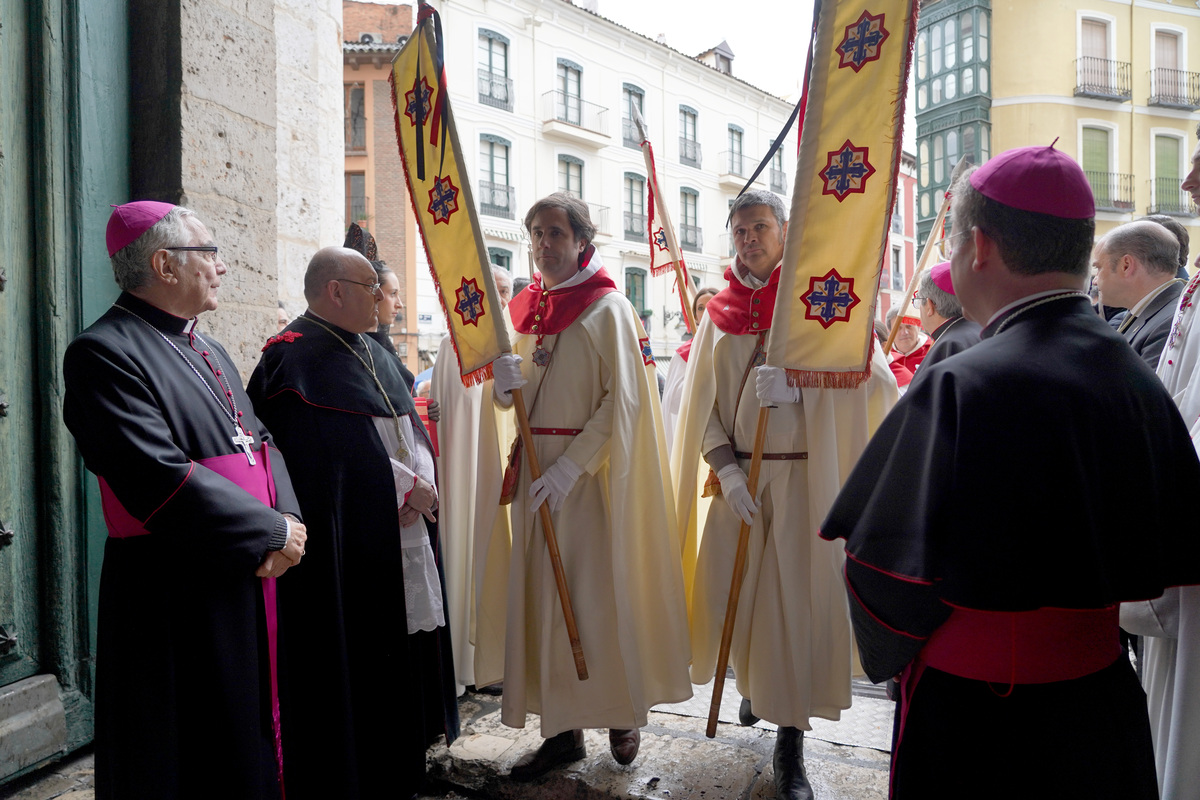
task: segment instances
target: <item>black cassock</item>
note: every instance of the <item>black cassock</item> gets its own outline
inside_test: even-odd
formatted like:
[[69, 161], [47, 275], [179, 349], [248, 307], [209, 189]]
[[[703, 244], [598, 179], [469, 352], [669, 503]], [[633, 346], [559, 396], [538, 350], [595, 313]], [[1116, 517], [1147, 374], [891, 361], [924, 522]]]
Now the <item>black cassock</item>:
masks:
[[[396, 494], [390, 464], [372, 418], [392, 416], [373, 379], [343, 341], [370, 363], [370, 357], [396, 412], [410, 417], [415, 433], [425, 434], [394, 357], [365, 335], [361, 338], [325, 323], [336, 335], [303, 316], [294, 321], [264, 353], [247, 390], [289, 462], [308, 530], [307, 553], [293, 580], [280, 583], [285, 771], [289, 800], [411, 796], [424, 779], [426, 747], [441, 734], [452, 742], [459, 730], [448, 627], [408, 635]], [[444, 577], [436, 525], [429, 524], [430, 543], [437, 558], [444, 602]]]
[[[904, 696], [898, 704], [892, 778], [893, 797], [1157, 797], [1145, 697], [1118, 644], [1115, 603], [1158, 596], [1166, 586], [1200, 583], [1200, 543], [1190, 510], [1200, 478], [1200, 466], [1179, 413], [1157, 378], [1080, 295], [1024, 304], [985, 330], [981, 343], [942, 362], [923, 365], [909, 391], [883, 422], [841, 491], [822, 528], [823, 537], [846, 539], [846, 579], [863, 668], [877, 682], [904, 672]], [[1103, 661], [1078, 678], [1037, 682], [972, 679], [930, 666], [930, 648], [959, 622], [1017, 624], [1015, 615], [990, 612], [1036, 612], [1024, 616], [1105, 620], [1092, 630], [1103, 648], [1086, 657]], [[1014, 645], [1000, 672], [1075, 670], [1085, 650], [1055, 643], [1022, 651]], [[982, 647], [960, 647], [950, 658], [975, 658]], [[1002, 627], [998, 645], [1001, 652], [1018, 628]]]
[[[287, 526], [280, 512], [300, 513], [280, 453], [264, 446], [271, 438], [256, 416], [227, 351], [211, 337], [191, 335], [192, 321], [177, 318], [125, 293], [115, 306], [77, 338], [66, 351], [64, 417], [88, 468], [100, 478], [108, 536], [100, 583], [96, 702], [96, 789], [98, 798], [278, 798], [264, 581], [253, 575], [270, 547], [281, 547]], [[249, 466], [242, 449], [234, 444], [235, 427], [216, 398], [228, 404], [226, 392], [231, 390], [246, 429], [253, 435], [253, 454], [259, 469], [268, 463], [274, 480], [274, 510], [216, 471], [220, 463]]]
[[981, 325], [961, 317], [957, 317], [942, 324], [930, 335], [934, 342], [914, 376], [924, 374], [922, 371], [947, 358], [971, 347], [980, 342]]

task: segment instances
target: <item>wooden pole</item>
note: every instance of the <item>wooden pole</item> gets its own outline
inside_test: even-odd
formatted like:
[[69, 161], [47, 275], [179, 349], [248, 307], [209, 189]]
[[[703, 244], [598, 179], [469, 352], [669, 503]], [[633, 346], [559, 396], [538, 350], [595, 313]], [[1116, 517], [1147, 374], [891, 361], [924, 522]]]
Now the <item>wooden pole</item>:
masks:
[[[905, 293], [905, 304], [911, 303], [919, 277], [931, 255], [937, 232], [941, 230], [950, 207], [951, 195], [948, 191], [944, 196], [936, 219], [924, 246], [921, 255]], [[883, 352], [885, 356], [889, 355], [901, 323], [900, 319], [903, 315], [904, 305], [894, 320], [887, 339], [883, 346]], [[969, 165], [967, 158], [963, 157], [956, 165], [950, 176], [949, 186], [953, 187], [958, 178]]]
[[[560, 553], [553, 525], [548, 500], [539, 506], [543, 530], [556, 582], [578, 679], [582, 681], [588, 679], [588, 673]], [[517, 387], [511, 391], [523, 445], [530, 469], [531, 482], [540, 478], [542, 473], [537, 458], [528, 416], [521, 389]], [[526, 502], [526, 498], [516, 498], [513, 502]]]
[[[706, 733], [707, 738], [715, 738], [720, 706], [728, 664], [733, 632], [747, 558], [750, 525], [743, 520], [740, 527], [729, 597], [722, 631]], [[747, 484], [747, 488], [752, 499], [756, 497], [770, 407], [760, 407], [757, 424], [755, 442]]]

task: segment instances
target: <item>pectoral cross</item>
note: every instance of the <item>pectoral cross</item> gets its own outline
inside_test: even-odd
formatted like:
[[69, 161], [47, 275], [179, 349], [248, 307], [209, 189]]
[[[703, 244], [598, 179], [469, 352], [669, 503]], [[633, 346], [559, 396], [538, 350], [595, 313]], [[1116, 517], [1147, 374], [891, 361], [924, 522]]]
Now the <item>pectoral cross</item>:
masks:
[[232, 439], [234, 445], [241, 448], [244, 452], [248, 460], [249, 466], [254, 466], [256, 463], [252, 453], [251, 446], [253, 443], [253, 437], [244, 432], [239, 426], [237, 433]]

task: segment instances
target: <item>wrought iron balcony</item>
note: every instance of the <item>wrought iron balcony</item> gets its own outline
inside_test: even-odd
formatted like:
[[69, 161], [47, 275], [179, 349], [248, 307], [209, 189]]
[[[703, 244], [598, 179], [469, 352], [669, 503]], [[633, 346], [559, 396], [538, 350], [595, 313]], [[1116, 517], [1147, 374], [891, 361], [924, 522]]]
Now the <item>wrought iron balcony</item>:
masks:
[[1150, 179], [1151, 204], [1148, 208], [1147, 214], [1163, 214], [1175, 216], [1196, 216], [1197, 210], [1189, 193], [1180, 189], [1180, 179], [1172, 177]]
[[513, 80], [484, 69], [478, 69], [478, 85], [479, 103], [509, 111], [513, 110]]
[[1190, 110], [1200, 109], [1200, 73], [1161, 68], [1150, 70], [1151, 87], [1149, 105]]
[[579, 96], [556, 90], [544, 93], [543, 98], [546, 120], [554, 120], [607, 136], [607, 108], [582, 100]]
[[348, 214], [347, 225], [352, 222], [362, 222], [367, 220], [367, 216], [369, 205], [369, 197], [361, 196], [363, 197], [350, 197], [348, 200]]
[[695, 225], [681, 224], [679, 227], [679, 246], [684, 250], [694, 252], [702, 252], [703, 248], [703, 238], [701, 228]]
[[740, 177], [745, 177], [745, 172], [744, 168], [745, 160], [742, 152], [736, 151], [725, 151], [720, 154], [720, 163], [719, 168], [722, 173]]
[[1129, 174], [1123, 174], [1103, 172], [1085, 171], [1085, 175], [1092, 189], [1097, 210], [1121, 212], [1131, 212], [1134, 206], [1133, 199], [1133, 176]]
[[1074, 95], [1077, 96], [1126, 102], [1131, 99], [1130, 63], [1085, 56], [1075, 60], [1077, 79]]
[[627, 240], [639, 241], [637, 240], [645, 241], [648, 237], [648, 224], [646, 215], [643, 213], [635, 213], [627, 211], [624, 214], [624, 238]]
[[679, 142], [680, 162], [685, 165], [696, 167], [700, 167], [702, 159], [701, 146], [699, 142], [685, 137], [680, 137]]
[[515, 190], [513, 186], [483, 180], [479, 182], [479, 195], [480, 213], [485, 215], [509, 219], [515, 219]]
[[736, 257], [736, 249], [733, 236], [727, 233], [721, 235], [721, 243], [718, 250], [727, 258], [732, 259]]
[[588, 202], [589, 212], [591, 221], [595, 227], [598, 235], [611, 235], [611, 231], [609, 225], [609, 207]]
[[900, 235], [903, 235], [904, 231], [904, 215], [897, 210], [893, 211], [891, 227], [893, 233]]
[[787, 194], [787, 178], [785, 172], [773, 167], [769, 169], [770, 175], [770, 190], [779, 194]]

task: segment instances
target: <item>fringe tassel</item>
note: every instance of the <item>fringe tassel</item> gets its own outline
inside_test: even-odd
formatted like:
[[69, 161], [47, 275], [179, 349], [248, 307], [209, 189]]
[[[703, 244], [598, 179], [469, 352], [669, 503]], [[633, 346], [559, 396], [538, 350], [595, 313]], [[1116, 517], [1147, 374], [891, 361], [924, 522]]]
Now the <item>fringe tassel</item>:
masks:
[[652, 265], [651, 272], [652, 277], [657, 277], [674, 272], [675, 264], [674, 260], [664, 264]]
[[462, 376], [462, 381], [465, 387], [470, 387], [481, 384], [493, 378], [493, 364], [490, 362], [482, 367]]
[[871, 363], [869, 360], [864, 371], [841, 372], [813, 371], [786, 369], [789, 386], [803, 388], [846, 389], [855, 389], [865, 384], [871, 377]]

